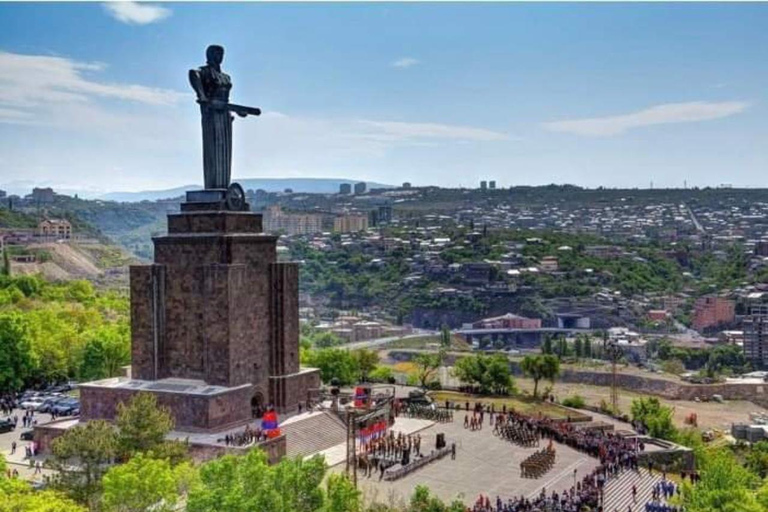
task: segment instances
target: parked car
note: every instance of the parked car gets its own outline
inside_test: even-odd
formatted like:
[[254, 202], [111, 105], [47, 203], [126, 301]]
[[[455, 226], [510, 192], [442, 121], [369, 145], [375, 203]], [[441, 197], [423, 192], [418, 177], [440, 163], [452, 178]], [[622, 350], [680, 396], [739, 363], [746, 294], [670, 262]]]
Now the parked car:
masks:
[[0, 420], [0, 433], [5, 433], [13, 431], [15, 429], [15, 425], [14, 422], [8, 419], [2, 419], [4, 420]]
[[55, 413], [58, 416], [75, 415], [79, 414], [80, 406], [79, 400], [72, 398], [68, 398], [57, 403], [51, 408], [51, 412]]
[[21, 409], [37, 411], [41, 405], [42, 406], [45, 400], [43, 397], [37, 396], [38, 397], [33, 397], [23, 401], [19, 404]]
[[24, 430], [20, 435], [20, 440], [25, 441], [32, 441], [33, 439], [34, 431], [32, 430]]
[[44, 413], [50, 413], [54, 405], [68, 399], [68, 397], [64, 396], [52, 396], [45, 399], [42, 405], [38, 407], [37, 411]]

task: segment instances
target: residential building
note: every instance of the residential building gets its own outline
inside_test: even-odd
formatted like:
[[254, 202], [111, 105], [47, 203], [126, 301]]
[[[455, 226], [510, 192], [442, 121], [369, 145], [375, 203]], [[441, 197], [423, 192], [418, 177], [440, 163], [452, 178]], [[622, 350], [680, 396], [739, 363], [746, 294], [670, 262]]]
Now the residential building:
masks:
[[692, 324], [693, 329], [700, 331], [709, 328], [724, 324], [729, 324], [733, 322], [735, 318], [735, 306], [734, 301], [726, 298], [714, 296], [708, 296], [697, 299], [694, 305]]
[[265, 231], [273, 233], [281, 232], [289, 235], [308, 234], [318, 233], [323, 231], [323, 215], [318, 213], [292, 213], [284, 212], [279, 205], [274, 205], [266, 208], [263, 217]]
[[339, 187], [339, 194], [344, 195], [350, 195], [352, 192], [352, 188], [351, 184], [347, 183], [341, 183]]
[[70, 222], [65, 219], [45, 219], [38, 224], [38, 235], [42, 237], [60, 239], [70, 239], [72, 236], [72, 227]]
[[649, 320], [655, 322], [665, 322], [669, 319], [670, 315], [668, 311], [664, 310], [649, 310], [647, 315]]
[[539, 265], [542, 271], [547, 272], [555, 272], [558, 270], [559, 266], [557, 257], [551, 256], [546, 256], [541, 259]]
[[748, 308], [749, 314], [744, 317], [743, 322], [743, 346], [746, 359], [752, 364], [754, 368], [764, 368], [768, 367], [768, 293], [759, 292], [748, 295]]
[[347, 214], [337, 216], [334, 220], [334, 231], [344, 233], [364, 231], [368, 229], [368, 215]]
[[367, 190], [367, 186], [365, 182], [359, 182], [354, 184], [354, 194], [357, 195], [365, 194], [366, 190]]

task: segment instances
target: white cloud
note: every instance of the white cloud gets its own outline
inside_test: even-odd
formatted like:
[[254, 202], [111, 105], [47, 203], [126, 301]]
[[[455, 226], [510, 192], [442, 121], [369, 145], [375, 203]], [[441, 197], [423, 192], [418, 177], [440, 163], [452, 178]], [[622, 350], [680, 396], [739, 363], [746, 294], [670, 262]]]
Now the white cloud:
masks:
[[419, 64], [420, 60], [410, 57], [404, 57], [391, 62], [391, 66], [397, 68], [402, 68], [402, 69], [411, 67]]
[[481, 128], [468, 126], [443, 124], [381, 121], [362, 120], [358, 121], [362, 128], [367, 128], [373, 136], [377, 136], [384, 140], [388, 139], [392, 141], [429, 138], [442, 139], [451, 139], [467, 141], [477, 141], [481, 142], [511, 140], [510, 136], [504, 133]]
[[98, 99], [113, 99], [158, 106], [172, 105], [185, 95], [175, 91], [132, 84], [107, 83], [95, 80], [90, 76], [104, 69], [104, 65], [96, 63], [83, 63], [62, 57], [38, 55], [28, 55], [0, 52], [0, 68], [5, 70], [0, 76], [0, 122], [26, 122], [31, 119], [43, 124], [58, 111], [74, 104], [81, 105], [91, 103]]
[[749, 103], [738, 101], [726, 102], [693, 102], [662, 104], [632, 113], [614, 116], [547, 122], [542, 125], [549, 131], [569, 133], [587, 136], [608, 136], [621, 134], [629, 130], [636, 128], [656, 125], [714, 120], [727, 117], [741, 113], [749, 107]]
[[142, 2], [126, 1], [116, 1], [103, 4], [110, 15], [123, 23], [142, 25], [154, 23], [166, 18], [171, 14], [170, 9]]

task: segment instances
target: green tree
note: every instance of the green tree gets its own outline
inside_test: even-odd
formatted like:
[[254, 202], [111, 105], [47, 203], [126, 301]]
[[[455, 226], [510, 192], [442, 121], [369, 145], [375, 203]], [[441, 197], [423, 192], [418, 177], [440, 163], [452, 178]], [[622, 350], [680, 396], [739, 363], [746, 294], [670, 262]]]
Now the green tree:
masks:
[[168, 460], [154, 459], [139, 453], [126, 463], [115, 466], [108, 470], [102, 480], [102, 507], [105, 512], [144, 512], [148, 510], [155, 512], [169, 512], [177, 509], [177, 504], [196, 477], [195, 471], [190, 464], [181, 464], [174, 467]]
[[84, 380], [95, 380], [119, 375], [122, 367], [130, 363], [130, 340], [128, 331], [115, 325], [110, 325], [102, 327], [92, 334], [86, 342], [83, 352], [80, 374]]
[[132, 397], [128, 403], [118, 403], [116, 424], [119, 429], [118, 445], [121, 453], [125, 456], [129, 456], [139, 452], [146, 452], [156, 449], [165, 442], [165, 436], [174, 428], [174, 420], [169, 409], [158, 405], [155, 394], [140, 392]]
[[662, 405], [658, 398], [654, 397], [641, 398], [633, 399], [631, 407], [631, 414], [633, 421], [639, 422], [645, 426], [650, 436], [662, 439], [672, 440], [676, 438], [677, 434], [677, 430], [673, 422], [674, 408]]
[[547, 354], [545, 355], [529, 355], [524, 357], [520, 364], [522, 372], [534, 380], [534, 387], [533, 396], [538, 397], [538, 385], [540, 380], [545, 379], [553, 383], [560, 373], [560, 363], [557, 356]]
[[434, 496], [430, 493], [429, 488], [423, 485], [417, 485], [414, 490], [409, 503], [408, 512], [464, 512], [466, 509], [465, 505], [457, 500], [447, 505], [441, 501], [438, 497]]
[[356, 364], [359, 374], [359, 381], [367, 381], [371, 372], [375, 369], [379, 362], [379, 357], [377, 352], [373, 350], [363, 348], [361, 349], [352, 350], [352, 356]]
[[350, 351], [344, 349], [334, 348], [324, 348], [326, 349], [312, 350], [306, 353], [306, 365], [320, 369], [321, 374], [321, 378], [324, 383], [330, 383], [332, 379], [337, 379], [341, 385], [347, 385], [355, 383], [359, 374], [357, 363]]
[[754, 473], [762, 478], [768, 477], [768, 441], [762, 441], [753, 444], [747, 453], [746, 458], [746, 466]]
[[755, 492], [758, 482], [758, 478], [738, 462], [732, 453], [723, 448], [704, 453], [699, 459], [701, 479], [693, 486], [688, 482], [683, 483], [682, 503], [687, 512], [765, 512], [765, 508], [761, 505]]
[[551, 335], [547, 334], [544, 335], [544, 340], [542, 346], [542, 353], [545, 354], [552, 354], [553, 352], [553, 346], [552, 339]]
[[322, 508], [322, 512], [362, 512], [362, 494], [346, 476], [342, 474], [332, 474], [328, 476], [327, 487], [327, 494], [325, 502]]
[[74, 499], [92, 509], [96, 509], [100, 490], [100, 482], [110, 463], [114, 460], [117, 454], [117, 433], [112, 425], [102, 420], [96, 420], [75, 426], [53, 441], [52, 448], [53, 458], [49, 461], [57, 473], [54, 479], [54, 485], [65, 492]]
[[14, 391], [20, 389], [29, 377], [34, 366], [28, 331], [28, 323], [22, 315], [16, 312], [2, 312], [0, 316], [0, 355], [0, 392]]
[[450, 328], [444, 324], [441, 329], [440, 338], [440, 344], [442, 348], [447, 349], [451, 348], [451, 337], [452, 337]]
[[420, 353], [413, 360], [416, 366], [416, 377], [420, 386], [425, 389], [433, 379], [441, 364], [443, 356], [439, 353]]
[[330, 332], [320, 332], [322, 333], [317, 333], [310, 338], [316, 348], [326, 348], [335, 347], [343, 344], [343, 340], [338, 336]]
[[306, 460], [299, 458], [281, 460], [278, 464], [268, 465], [265, 452], [255, 447], [244, 456], [229, 455], [204, 463], [199, 470], [201, 484], [190, 489], [187, 501], [187, 512], [246, 512], [259, 511], [282, 512], [313, 512], [322, 510], [325, 500], [325, 494], [320, 486], [326, 471], [324, 460], [319, 456]]
[[6, 479], [3, 474], [0, 478], [0, 512], [87, 512], [86, 508], [72, 500], [62, 493], [54, 490], [34, 490], [27, 482], [17, 479]]
[[391, 382], [394, 377], [394, 373], [391, 367], [382, 365], [378, 365], [374, 370], [370, 372], [369, 377], [372, 382], [380, 382], [387, 383]]
[[580, 335], [578, 335], [575, 340], [574, 343], [574, 353], [576, 358], [579, 359], [583, 356], [582, 347], [582, 339]]
[[508, 360], [504, 355], [498, 354], [492, 355], [477, 354], [458, 359], [453, 367], [453, 375], [465, 383], [478, 387], [481, 393], [488, 394], [507, 394], [514, 390], [514, 385]]

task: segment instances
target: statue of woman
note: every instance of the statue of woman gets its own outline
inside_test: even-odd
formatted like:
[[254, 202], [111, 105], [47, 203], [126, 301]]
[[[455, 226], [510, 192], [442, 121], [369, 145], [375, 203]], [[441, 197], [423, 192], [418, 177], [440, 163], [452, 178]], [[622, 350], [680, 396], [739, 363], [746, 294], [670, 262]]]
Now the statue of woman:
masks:
[[197, 101], [200, 105], [202, 120], [203, 141], [204, 183], [206, 189], [225, 189], [230, 185], [232, 150], [232, 124], [234, 117], [230, 114], [229, 95], [232, 85], [230, 77], [220, 69], [224, 54], [224, 47], [211, 44], [206, 51], [207, 65], [189, 71], [189, 81], [197, 96]]

